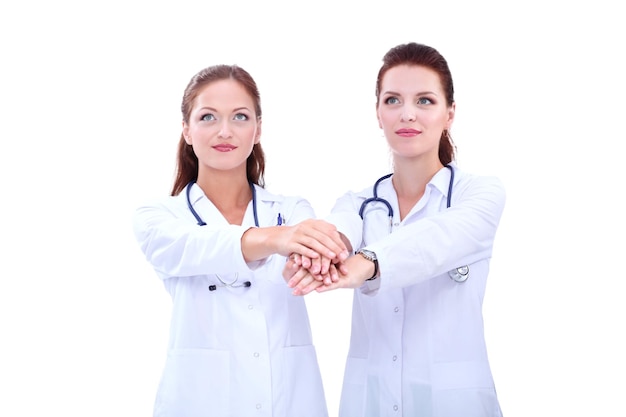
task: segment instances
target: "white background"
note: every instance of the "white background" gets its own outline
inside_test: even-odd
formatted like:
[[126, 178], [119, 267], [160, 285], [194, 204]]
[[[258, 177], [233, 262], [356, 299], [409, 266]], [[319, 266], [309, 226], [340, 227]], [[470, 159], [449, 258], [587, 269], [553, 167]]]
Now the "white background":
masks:
[[[262, 142], [267, 154], [266, 188], [277, 193], [305, 195], [322, 217], [343, 192], [364, 187], [389, 170], [387, 150], [374, 113], [374, 82], [383, 54], [394, 45], [414, 40], [435, 46], [449, 60], [456, 87], [457, 117], [452, 130], [462, 169], [499, 176], [507, 186], [508, 200], [498, 233], [484, 307], [488, 347], [498, 394], [506, 417], [589, 415], [625, 417], [624, 262], [623, 178], [624, 48], [625, 30], [621, 6], [611, 1], [438, 2], [434, 1], [335, 1], [295, 2], [177, 1], [39, 2], [4, 2], [0, 8], [0, 179], [1, 183], [0, 416], [149, 416], [165, 353], [170, 303], [164, 289], [143, 258], [132, 235], [130, 216], [140, 201], [169, 193], [180, 126], [180, 99], [190, 77], [201, 68], [218, 63], [239, 64], [251, 72], [261, 89], [264, 118]], [[336, 415], [349, 330], [350, 291], [307, 296], [331, 416]]]

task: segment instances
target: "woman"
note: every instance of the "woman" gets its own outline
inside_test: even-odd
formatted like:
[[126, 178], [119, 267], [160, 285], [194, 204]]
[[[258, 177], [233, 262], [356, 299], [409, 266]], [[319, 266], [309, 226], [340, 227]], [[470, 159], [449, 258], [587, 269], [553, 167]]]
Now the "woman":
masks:
[[346, 260], [337, 281], [325, 279], [301, 266], [301, 256], [295, 254], [287, 264], [283, 274], [296, 294], [305, 294], [315, 289], [320, 292], [338, 288], [354, 288], [351, 342], [345, 370], [340, 409], [341, 417], [378, 416], [494, 417], [502, 416], [488, 361], [483, 328], [482, 305], [494, 240], [505, 202], [505, 189], [498, 178], [468, 174], [457, 167], [450, 131], [456, 110], [452, 77], [446, 61], [435, 49], [421, 44], [409, 43], [394, 47], [385, 54], [376, 84], [377, 118], [392, 153], [393, 173], [361, 192], [346, 194], [338, 200], [328, 219], [345, 236], [357, 253]]
[[313, 218], [315, 214], [306, 199], [271, 194], [263, 188], [264, 156], [260, 143], [261, 127], [261, 109], [258, 88], [249, 73], [237, 66], [216, 65], [202, 70], [190, 80], [182, 100], [182, 132], [178, 149], [177, 172], [171, 196], [139, 208], [134, 216], [134, 232], [143, 252], [172, 297], [173, 305], [167, 358], [155, 404], [154, 415], [178, 417], [207, 416], [327, 416], [325, 399], [305, 304], [302, 297], [294, 297], [280, 275], [287, 255], [293, 252], [303, 253], [315, 259], [321, 255], [338, 263], [347, 257], [347, 250], [334, 226]]

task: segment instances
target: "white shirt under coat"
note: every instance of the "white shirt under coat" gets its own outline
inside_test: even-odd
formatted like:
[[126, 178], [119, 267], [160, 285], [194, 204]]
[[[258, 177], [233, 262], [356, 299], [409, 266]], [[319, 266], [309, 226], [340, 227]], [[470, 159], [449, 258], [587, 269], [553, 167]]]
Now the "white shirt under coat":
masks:
[[[497, 417], [502, 416], [490, 369], [484, 335], [482, 305], [495, 235], [505, 202], [505, 190], [500, 180], [494, 177], [472, 175], [462, 171], [453, 163], [455, 171], [451, 208], [446, 208], [450, 171], [443, 167], [427, 185], [423, 196], [401, 222], [397, 197], [390, 178], [381, 182], [377, 193], [392, 205], [394, 213], [392, 234], [389, 230], [388, 210], [383, 203], [368, 203], [363, 222], [358, 214], [362, 201], [372, 196], [372, 186], [357, 193], [349, 192], [337, 200], [329, 218], [349, 239], [354, 249], [365, 247], [377, 254], [381, 275], [377, 283], [370, 281], [354, 292], [351, 341], [345, 371], [340, 407], [340, 417], [384, 417], [388, 416], [435, 417]], [[466, 265], [470, 267], [469, 278], [460, 284], [449, 277], [448, 271]]]
[[[236, 417], [255, 416], [278, 417], [327, 417], [327, 411], [319, 369], [304, 298], [292, 295], [282, 276], [286, 258], [277, 254], [253, 263], [246, 263], [241, 252], [241, 236], [248, 228], [255, 227], [251, 201], [241, 225], [230, 225], [197, 184], [191, 188], [190, 202], [207, 225], [200, 227], [188, 207], [185, 189], [178, 196], [166, 198], [139, 208], [133, 218], [134, 232], [142, 250], [173, 300], [169, 343], [166, 360], [154, 407], [154, 417]], [[290, 225], [315, 216], [313, 210], [305, 199], [274, 195], [256, 185], [259, 226], [276, 226], [279, 212]], [[221, 287], [216, 273], [225, 281], [252, 282], [248, 288]], [[215, 291], [208, 290], [210, 285], [218, 285]]]

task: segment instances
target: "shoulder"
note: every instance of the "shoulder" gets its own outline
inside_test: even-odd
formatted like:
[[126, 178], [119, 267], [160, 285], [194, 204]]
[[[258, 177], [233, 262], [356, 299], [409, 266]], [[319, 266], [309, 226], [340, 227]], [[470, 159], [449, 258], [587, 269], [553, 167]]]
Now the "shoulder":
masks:
[[137, 206], [137, 210], [140, 210], [144, 208], [155, 208], [170, 209], [174, 209], [179, 206], [187, 206], [187, 199], [184, 191], [179, 194], [174, 196], [166, 196], [150, 197], [146, 199]]
[[183, 192], [178, 195], [174, 196], [155, 197], [149, 198], [137, 205], [132, 215], [135, 220], [145, 216], [149, 216], [153, 213], [170, 213], [177, 216], [188, 208], [186, 196]]

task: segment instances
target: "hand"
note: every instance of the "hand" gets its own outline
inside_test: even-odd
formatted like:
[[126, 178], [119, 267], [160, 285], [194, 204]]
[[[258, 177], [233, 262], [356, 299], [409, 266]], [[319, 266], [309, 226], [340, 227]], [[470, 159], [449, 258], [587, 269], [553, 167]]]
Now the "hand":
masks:
[[[283, 271], [283, 276], [287, 282], [289, 287], [294, 288], [293, 294], [303, 296], [324, 285], [326, 283], [331, 285], [333, 281], [330, 276], [325, 276], [327, 277], [312, 274], [309, 270], [299, 265], [291, 256], [287, 262]], [[331, 264], [329, 268], [329, 275], [334, 275], [338, 280], [338, 274], [335, 265]]]
[[[305, 256], [297, 254], [293, 254], [291, 255], [296, 263], [306, 269], [317, 279], [327, 281], [328, 283], [338, 281], [337, 268], [344, 268], [344, 263], [334, 260], [335, 264], [330, 258], [323, 256], [317, 258], [311, 259]], [[335, 268], [331, 268], [334, 264]]]
[[[369, 278], [373, 275], [375, 267], [373, 263], [361, 256], [350, 256], [344, 263], [344, 267], [338, 270], [339, 279], [328, 284], [324, 281], [324, 285], [316, 286], [314, 289], [319, 293], [341, 288], [358, 288]], [[294, 289], [299, 291], [308, 290], [307, 281], [302, 279], [301, 281], [299, 281], [305, 285], [301, 286], [299, 282]]]
[[345, 260], [349, 255], [348, 249], [345, 242], [335, 226], [325, 221], [317, 219], [309, 219], [292, 226], [279, 226], [259, 228], [250, 228], [242, 235], [242, 250], [244, 258], [247, 262], [264, 258], [274, 253], [288, 256], [293, 253], [298, 253], [310, 259], [320, 259], [318, 266], [321, 271], [326, 269], [326, 264], [330, 263], [320, 258], [325, 257], [336, 263]]
[[[332, 263], [332, 260], [326, 257], [322, 257], [313, 259], [297, 254], [291, 254], [287, 263], [283, 271], [283, 276], [288, 283], [299, 267], [307, 270], [313, 278], [326, 284], [329, 284], [335, 282], [339, 279], [338, 271], [341, 271], [343, 274], [347, 274], [347, 269], [344, 262]], [[291, 286], [297, 286], [297, 279], [302, 279], [303, 276], [300, 276], [291, 282]]]
[[349, 255], [348, 249], [341, 235], [337, 230], [335, 226], [323, 220], [315, 219], [309, 219], [297, 224], [293, 226], [287, 226], [288, 234], [281, 236], [278, 247], [288, 253], [278, 252], [286, 256], [295, 253], [302, 255], [310, 260], [315, 260], [312, 266], [317, 270], [325, 274], [331, 261], [335, 263], [345, 260]]

